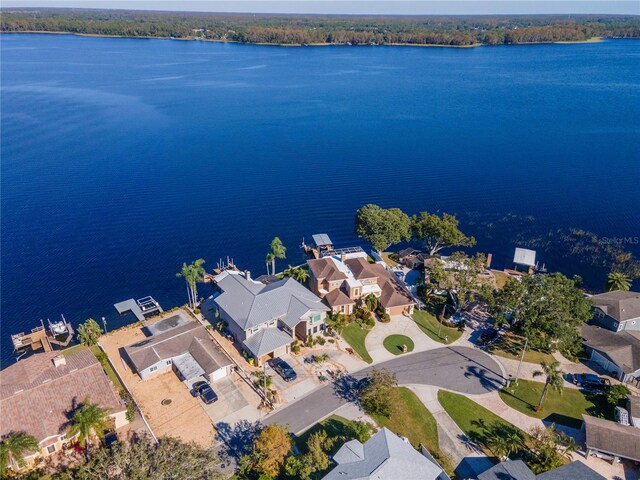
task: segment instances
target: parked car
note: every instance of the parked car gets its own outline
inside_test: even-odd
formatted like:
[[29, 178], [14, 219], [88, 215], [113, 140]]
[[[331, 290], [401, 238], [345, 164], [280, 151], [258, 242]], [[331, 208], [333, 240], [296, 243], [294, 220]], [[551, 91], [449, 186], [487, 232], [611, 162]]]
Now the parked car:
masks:
[[208, 382], [204, 381], [198, 381], [193, 384], [192, 395], [200, 397], [202, 401], [206, 404], [210, 404], [216, 402], [218, 398], [217, 394], [213, 390]]
[[573, 383], [578, 386], [585, 389], [602, 389], [611, 384], [610, 380], [604, 377], [599, 376], [594, 374], [587, 374], [584, 373], [580, 374], [573, 374]]
[[280, 358], [273, 358], [268, 362], [271, 367], [277, 373], [287, 382], [293, 381], [297, 379], [297, 374], [293, 368], [285, 361]]
[[478, 339], [479, 345], [485, 346], [490, 344], [497, 339], [499, 335], [499, 331], [494, 328], [489, 328], [481, 333]]

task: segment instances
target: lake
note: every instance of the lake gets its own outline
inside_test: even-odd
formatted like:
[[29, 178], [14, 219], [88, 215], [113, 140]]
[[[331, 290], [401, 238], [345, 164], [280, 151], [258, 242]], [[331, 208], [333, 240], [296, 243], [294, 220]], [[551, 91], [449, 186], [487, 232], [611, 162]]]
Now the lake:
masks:
[[166, 309], [186, 301], [185, 285], [175, 275], [183, 262], [203, 257], [210, 269], [226, 255], [255, 276], [265, 272], [264, 259], [271, 239], [278, 234], [288, 248], [287, 260], [277, 265], [301, 262], [300, 242], [314, 233], [327, 232], [338, 247], [362, 244], [353, 233], [354, 210], [367, 202], [399, 207], [412, 214], [422, 210], [458, 213], [463, 230], [478, 237], [478, 250], [493, 253], [495, 267], [507, 265], [515, 247], [532, 239], [547, 269], [582, 274], [588, 287], [601, 290], [608, 269], [564, 250], [562, 243], [546, 242], [550, 232], [570, 228], [585, 229], [640, 255], [640, 40], [612, 40], [588, 44], [485, 47], [465, 49], [405, 47], [340, 47], [294, 48], [183, 41], [77, 37], [68, 35], [5, 34], [1, 36], [2, 361], [13, 359], [9, 335], [37, 326], [40, 319], [65, 317], [75, 323], [105, 316], [110, 329], [123, 325], [112, 303], [152, 294]]

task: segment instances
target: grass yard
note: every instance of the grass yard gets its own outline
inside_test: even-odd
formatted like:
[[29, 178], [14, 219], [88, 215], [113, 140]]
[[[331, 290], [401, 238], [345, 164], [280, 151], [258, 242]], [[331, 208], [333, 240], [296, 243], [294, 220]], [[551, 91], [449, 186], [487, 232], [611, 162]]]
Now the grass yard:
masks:
[[456, 328], [449, 327], [442, 325], [440, 332], [440, 336], [437, 335], [440, 328], [440, 324], [435, 316], [428, 312], [423, 310], [415, 310], [413, 314], [413, 319], [421, 330], [432, 339], [439, 343], [450, 344], [459, 339], [462, 334], [462, 331]]
[[[488, 348], [489, 353], [506, 358], [516, 360], [520, 360], [523, 347], [525, 342], [524, 338], [512, 332], [507, 332]], [[556, 360], [551, 354], [528, 349], [525, 351], [524, 362], [539, 364], [543, 361], [549, 364]]]
[[453, 393], [442, 390], [438, 390], [438, 400], [444, 409], [468, 438], [477, 443], [489, 457], [493, 456], [492, 451], [488, 448], [487, 443], [486, 430], [483, 426], [497, 425], [510, 429], [517, 429], [526, 438], [526, 433], [518, 429], [511, 424], [495, 414], [463, 395]]
[[365, 339], [370, 330], [364, 329], [354, 322], [348, 325], [342, 329], [341, 334], [343, 338], [351, 347], [365, 362], [370, 363], [373, 361], [365, 347]]
[[495, 270], [490, 270], [493, 275], [495, 279], [497, 289], [502, 289], [510, 277], [511, 276], [506, 273], [501, 271]]
[[402, 335], [398, 334], [394, 334], [389, 336], [384, 339], [383, 344], [386, 349], [390, 352], [395, 355], [399, 355], [403, 353], [403, 345], [406, 345], [407, 349], [407, 353], [413, 351], [414, 347], [414, 343], [409, 336]]
[[442, 465], [444, 469], [451, 473], [451, 467], [442, 453], [439, 447], [437, 424], [433, 416], [420, 400], [410, 389], [403, 387], [398, 387], [397, 389], [399, 400], [394, 411], [389, 417], [373, 416], [372, 417], [380, 427], [386, 427], [397, 434], [406, 437], [416, 447], [421, 444], [427, 448]]
[[[324, 430], [327, 434], [328, 437], [342, 437], [345, 439], [352, 438], [353, 426], [354, 422], [337, 415], [331, 415], [331, 416], [314, 425], [304, 432], [299, 436], [295, 438], [294, 442], [299, 451], [306, 452], [307, 448], [307, 442], [311, 434]], [[343, 441], [336, 442], [330, 454], [334, 454], [342, 445]]]
[[395, 267], [398, 263], [398, 255], [397, 253], [387, 252], [383, 252], [381, 255], [382, 259], [391, 267]]
[[613, 409], [606, 401], [603, 395], [585, 395], [582, 391], [571, 388], [564, 388], [562, 394], [552, 389], [548, 390], [541, 410], [535, 411], [544, 386], [542, 382], [519, 380], [517, 385], [513, 384], [507, 389], [500, 391], [501, 398], [509, 406], [531, 417], [543, 419], [556, 423], [579, 429], [582, 424], [582, 414], [586, 413], [593, 416], [603, 416], [613, 420]]

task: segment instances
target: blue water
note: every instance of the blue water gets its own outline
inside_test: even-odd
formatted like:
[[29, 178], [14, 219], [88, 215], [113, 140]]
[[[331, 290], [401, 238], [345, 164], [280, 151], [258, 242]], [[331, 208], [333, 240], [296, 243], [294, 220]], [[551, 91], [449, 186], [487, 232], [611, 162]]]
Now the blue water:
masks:
[[[289, 48], [160, 40], [114, 39], [22, 34], [1, 36], [2, 258], [2, 361], [12, 359], [9, 334], [36, 326], [40, 318], [56, 317], [61, 313], [74, 322], [105, 316], [111, 329], [122, 324], [111, 304], [124, 299], [153, 294], [165, 308], [187, 301], [183, 282], [174, 276], [182, 262], [204, 257], [210, 267], [227, 254], [256, 275], [262, 273], [269, 240], [278, 234], [289, 248], [288, 263], [302, 260], [298, 246], [304, 236], [326, 231], [340, 247], [358, 243], [353, 231], [353, 211], [366, 202], [402, 208], [409, 212], [441, 210], [460, 214], [465, 230], [477, 236], [479, 249], [493, 253], [496, 267], [507, 261], [522, 234], [575, 226], [609, 238], [630, 238], [628, 248], [638, 255], [640, 230], [640, 40], [616, 40], [595, 44], [493, 47], [466, 49], [386, 47]], [[550, 269], [584, 274], [588, 285], [600, 289], [606, 272], [551, 249], [539, 253]]]

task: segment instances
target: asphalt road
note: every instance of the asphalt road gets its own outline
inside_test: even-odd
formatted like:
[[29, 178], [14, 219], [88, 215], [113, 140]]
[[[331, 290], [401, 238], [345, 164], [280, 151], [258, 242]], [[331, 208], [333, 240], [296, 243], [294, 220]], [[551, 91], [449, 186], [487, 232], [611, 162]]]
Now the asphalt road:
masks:
[[[376, 365], [375, 368], [383, 368], [396, 374], [399, 385], [421, 384], [437, 386], [461, 393], [472, 394], [488, 393], [501, 387], [504, 381], [500, 367], [490, 356], [479, 350], [466, 347], [445, 347], [437, 349], [399, 357]], [[359, 380], [367, 376], [373, 367], [368, 367], [353, 374], [340, 383], [328, 385], [312, 392], [293, 403], [273, 413], [265, 418], [265, 423], [288, 424], [292, 432], [299, 433], [332, 413], [339, 407], [352, 400], [353, 390], [351, 381]]]

